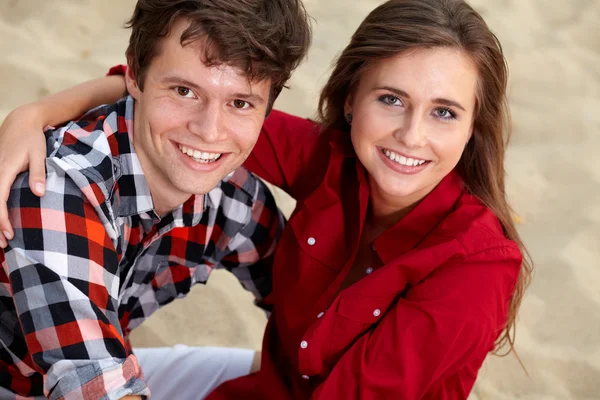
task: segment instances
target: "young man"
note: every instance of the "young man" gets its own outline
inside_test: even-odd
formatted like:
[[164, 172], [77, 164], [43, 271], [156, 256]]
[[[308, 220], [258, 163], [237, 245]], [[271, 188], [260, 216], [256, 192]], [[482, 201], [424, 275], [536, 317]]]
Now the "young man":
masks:
[[[127, 334], [160, 307], [188, 293], [193, 283], [206, 282], [212, 268], [228, 268], [260, 302], [271, 290], [270, 258], [283, 223], [270, 193], [259, 180], [240, 167], [256, 142], [264, 119], [281, 89], [308, 49], [310, 33], [307, 16], [300, 0], [139, 0], [130, 23], [132, 34], [127, 52], [129, 67], [126, 79], [129, 96], [115, 103], [92, 111], [79, 120], [47, 133], [47, 181], [45, 197], [39, 198], [32, 193], [25, 173], [12, 186], [8, 207], [14, 234], [0, 258], [0, 399], [30, 397], [107, 399], [148, 397], [153, 386], [142, 375], [146, 369], [158, 378], [156, 389], [170, 398], [188, 398], [187, 387], [196, 399], [221, 382], [213, 374], [223, 372], [211, 365], [193, 371], [194, 383], [185, 372], [191, 358], [184, 348], [173, 352], [181, 361], [177, 366], [149, 352], [140, 363], [128, 345]], [[244, 353], [246, 369], [225, 372], [225, 379], [249, 372], [252, 353]]]

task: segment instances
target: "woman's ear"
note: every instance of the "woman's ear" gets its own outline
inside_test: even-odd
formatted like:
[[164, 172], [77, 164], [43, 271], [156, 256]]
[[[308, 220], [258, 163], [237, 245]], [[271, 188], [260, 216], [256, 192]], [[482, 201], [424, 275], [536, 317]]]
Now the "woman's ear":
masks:
[[131, 63], [129, 61], [125, 76], [125, 80], [127, 91], [135, 100], [139, 100], [140, 95], [142, 90], [140, 88], [137, 80], [131, 67]]
[[350, 115], [352, 114], [353, 104], [353, 95], [351, 92], [347, 97], [345, 102], [344, 105], [344, 115]]
[[465, 142], [465, 147], [468, 144], [472, 137], [474, 133], [475, 129], [475, 122], [473, 121], [470, 127], [470, 130]]

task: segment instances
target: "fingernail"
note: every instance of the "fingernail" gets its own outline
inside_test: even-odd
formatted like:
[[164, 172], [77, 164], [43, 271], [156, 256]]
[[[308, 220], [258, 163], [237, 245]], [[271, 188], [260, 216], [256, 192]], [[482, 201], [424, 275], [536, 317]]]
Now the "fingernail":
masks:
[[11, 240], [13, 237], [11, 233], [7, 231], [3, 231], [3, 235], [5, 236], [7, 240]]
[[35, 190], [40, 194], [44, 194], [45, 190], [45, 185], [44, 185], [41, 183], [36, 183], [35, 186]]

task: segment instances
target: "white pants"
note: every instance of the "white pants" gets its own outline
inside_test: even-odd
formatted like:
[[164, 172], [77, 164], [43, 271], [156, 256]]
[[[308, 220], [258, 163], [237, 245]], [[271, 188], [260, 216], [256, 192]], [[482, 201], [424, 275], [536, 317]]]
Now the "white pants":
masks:
[[177, 345], [173, 347], [145, 348], [134, 348], [133, 352], [137, 357], [146, 382], [150, 389], [152, 400], [191, 399], [203, 399], [219, 385], [225, 381], [249, 374], [255, 351], [246, 349], [208, 347], [190, 347], [183, 345]]

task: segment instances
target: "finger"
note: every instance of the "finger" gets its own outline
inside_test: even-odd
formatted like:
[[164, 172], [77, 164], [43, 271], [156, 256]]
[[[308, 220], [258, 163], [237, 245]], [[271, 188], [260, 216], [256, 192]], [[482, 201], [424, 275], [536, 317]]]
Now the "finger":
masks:
[[11, 240], [13, 236], [12, 229], [8, 221], [6, 208], [6, 204], [2, 203], [0, 206], [0, 222], [0, 237], [0, 247], [4, 249], [7, 245], [7, 240]]
[[30, 158], [29, 163], [29, 184], [31, 189], [33, 193], [41, 197], [45, 194], [45, 183], [46, 178], [45, 161], [45, 153], [40, 154], [35, 154]]
[[[6, 239], [11, 240], [14, 234], [8, 216], [7, 205], [7, 201], [10, 189], [10, 185], [8, 182], [0, 181], [0, 247], [5, 248], [7, 244]], [[13, 177], [8, 180], [12, 181], [14, 179], [14, 175]]]

